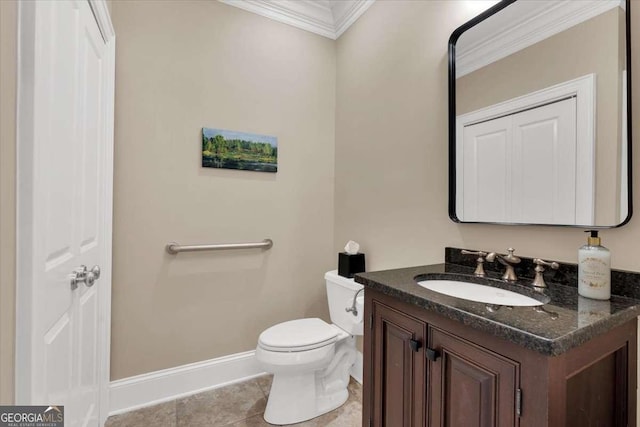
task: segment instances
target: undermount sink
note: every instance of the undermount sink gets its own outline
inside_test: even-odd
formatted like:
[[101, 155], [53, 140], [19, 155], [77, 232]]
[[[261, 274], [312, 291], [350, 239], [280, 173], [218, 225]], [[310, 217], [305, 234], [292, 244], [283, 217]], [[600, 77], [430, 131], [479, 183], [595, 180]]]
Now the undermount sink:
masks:
[[535, 299], [519, 293], [500, 288], [484, 285], [453, 280], [423, 280], [417, 282], [418, 285], [435, 292], [462, 299], [489, 304], [512, 306], [542, 306], [544, 303]]

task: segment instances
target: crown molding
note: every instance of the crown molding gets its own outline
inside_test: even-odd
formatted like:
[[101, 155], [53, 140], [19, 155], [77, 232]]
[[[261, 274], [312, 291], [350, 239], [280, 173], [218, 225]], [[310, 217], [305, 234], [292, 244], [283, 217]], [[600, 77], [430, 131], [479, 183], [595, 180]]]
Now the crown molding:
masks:
[[221, 2], [268, 18], [286, 24], [335, 40], [367, 10], [375, 0], [218, 0]]
[[511, 25], [503, 27], [480, 39], [469, 44], [463, 48], [456, 46], [456, 78], [461, 77], [554, 35], [616, 7], [624, 7], [624, 0], [600, 0], [578, 1], [566, 0], [549, 7], [538, 9], [534, 13], [512, 21]]
[[339, 38], [375, 1], [376, 0], [359, 0], [357, 1], [334, 1], [332, 9], [334, 17], [335, 35], [335, 39]]

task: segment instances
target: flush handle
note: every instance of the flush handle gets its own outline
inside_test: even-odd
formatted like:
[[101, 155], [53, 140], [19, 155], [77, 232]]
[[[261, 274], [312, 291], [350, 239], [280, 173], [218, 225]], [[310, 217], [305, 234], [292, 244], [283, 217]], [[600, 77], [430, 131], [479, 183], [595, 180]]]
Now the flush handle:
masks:
[[420, 341], [412, 339], [410, 339], [409, 342], [409, 344], [411, 348], [414, 352], [418, 352], [422, 346], [422, 344]]

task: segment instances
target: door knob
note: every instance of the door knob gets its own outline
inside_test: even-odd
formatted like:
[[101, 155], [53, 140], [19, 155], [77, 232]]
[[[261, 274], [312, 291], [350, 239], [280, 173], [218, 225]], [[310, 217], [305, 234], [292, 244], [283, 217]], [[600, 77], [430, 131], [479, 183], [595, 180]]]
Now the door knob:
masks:
[[86, 265], [82, 265], [74, 270], [71, 274], [70, 282], [71, 290], [76, 290], [80, 283], [84, 283], [88, 288], [94, 285], [95, 281], [99, 279], [101, 271], [98, 265], [96, 265], [89, 270], [88, 271]]
[[411, 348], [414, 352], [418, 352], [421, 347], [422, 347], [422, 343], [419, 341], [412, 339], [410, 339], [409, 342]]
[[100, 279], [101, 271], [99, 265], [95, 265], [87, 272], [85, 282], [86, 286], [89, 287], [93, 286], [96, 280]]

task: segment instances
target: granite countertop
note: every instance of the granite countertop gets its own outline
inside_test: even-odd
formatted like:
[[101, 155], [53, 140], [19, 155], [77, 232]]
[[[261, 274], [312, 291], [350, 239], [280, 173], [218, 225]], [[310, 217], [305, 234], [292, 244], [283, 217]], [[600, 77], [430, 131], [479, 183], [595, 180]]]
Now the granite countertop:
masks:
[[[489, 333], [543, 354], [553, 356], [561, 354], [640, 315], [640, 300], [628, 297], [613, 295], [609, 301], [598, 301], [579, 296], [577, 288], [547, 281], [548, 289], [538, 292], [532, 288], [530, 279], [523, 279], [512, 285], [499, 279], [499, 273], [488, 271], [488, 278], [478, 278], [473, 275], [474, 268], [455, 264], [444, 263], [417, 267], [362, 273], [355, 275], [355, 281], [377, 291], [457, 321], [476, 329]], [[537, 307], [519, 307], [493, 306], [448, 296], [421, 287], [415, 282], [427, 279], [457, 280], [495, 286], [525, 294], [546, 303]]]

